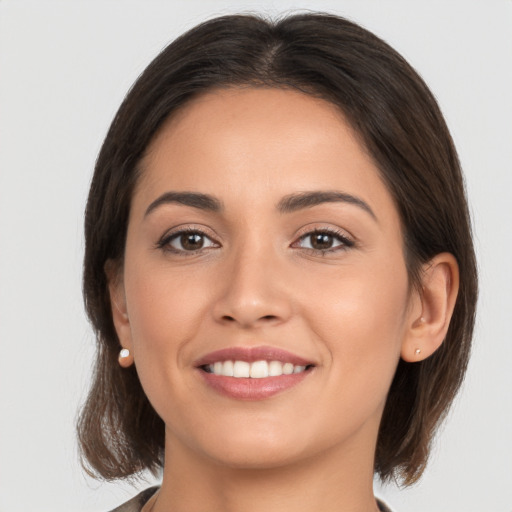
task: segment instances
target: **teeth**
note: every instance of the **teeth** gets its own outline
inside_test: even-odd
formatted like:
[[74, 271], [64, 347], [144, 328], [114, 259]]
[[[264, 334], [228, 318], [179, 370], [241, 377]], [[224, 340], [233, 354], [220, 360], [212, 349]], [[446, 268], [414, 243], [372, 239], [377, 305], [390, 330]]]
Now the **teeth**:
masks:
[[233, 376], [235, 377], [242, 378], [246, 378], [250, 377], [250, 363], [243, 361], [235, 361], [233, 367]]
[[224, 376], [230, 376], [230, 377], [234, 375], [234, 365], [232, 361], [225, 361], [222, 365], [222, 373], [220, 373]]
[[279, 361], [267, 361], [263, 360], [250, 363], [243, 361], [219, 361], [212, 364], [208, 365], [207, 370], [215, 375], [240, 378], [263, 378], [305, 372], [306, 366], [295, 366], [291, 363], [283, 363]]
[[269, 364], [269, 376], [278, 376], [282, 375], [283, 371], [283, 365], [281, 362], [277, 361], [271, 361]]
[[269, 367], [267, 361], [256, 361], [251, 364], [250, 371], [250, 377], [253, 378], [264, 378], [269, 376]]
[[294, 367], [292, 363], [285, 363], [283, 366], [283, 374], [288, 375], [292, 374], [294, 369]]

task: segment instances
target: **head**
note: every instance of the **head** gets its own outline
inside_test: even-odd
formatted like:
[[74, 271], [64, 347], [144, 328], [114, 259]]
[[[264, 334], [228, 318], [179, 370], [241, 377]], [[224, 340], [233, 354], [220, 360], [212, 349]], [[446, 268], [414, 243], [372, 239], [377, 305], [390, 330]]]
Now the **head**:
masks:
[[[353, 23], [334, 16], [309, 14], [292, 16], [273, 23], [255, 16], [228, 16], [208, 21], [175, 40], [152, 62], [133, 86], [115, 117], [98, 158], [86, 209], [86, 250], [84, 266], [84, 292], [86, 308], [98, 340], [98, 352], [93, 385], [80, 420], [79, 431], [83, 452], [91, 467], [102, 476], [109, 479], [130, 476], [144, 469], [157, 470], [162, 464], [166, 425], [149, 401], [139, 379], [144, 364], [123, 368], [117, 362], [123, 339], [115, 311], [126, 309], [114, 291], [126, 272], [130, 227], [137, 203], [162, 158], [173, 158], [176, 154], [157, 155], [177, 126], [186, 131], [188, 119], [208, 114], [208, 123], [223, 112], [222, 101], [240, 110], [249, 96], [283, 109], [287, 117], [298, 106], [314, 120], [315, 116], [339, 124], [369, 173], [384, 191], [380, 197], [389, 197], [389, 210], [396, 218], [396, 233], [404, 270], [403, 288], [407, 307], [397, 314], [413, 315], [429, 304], [429, 271], [440, 261], [440, 268], [451, 267], [459, 287], [451, 294], [448, 318], [433, 344], [424, 346], [421, 358], [416, 355], [414, 342], [410, 340], [389, 356], [396, 361], [386, 383], [375, 454], [375, 470], [382, 478], [399, 477], [407, 484], [416, 481], [426, 464], [431, 440], [462, 382], [468, 360], [476, 300], [476, 269], [462, 175], [454, 146], [435, 99], [416, 72], [385, 42]], [[306, 293], [298, 284], [293, 296]], [[423, 328], [419, 324], [414, 332], [420, 336]]]

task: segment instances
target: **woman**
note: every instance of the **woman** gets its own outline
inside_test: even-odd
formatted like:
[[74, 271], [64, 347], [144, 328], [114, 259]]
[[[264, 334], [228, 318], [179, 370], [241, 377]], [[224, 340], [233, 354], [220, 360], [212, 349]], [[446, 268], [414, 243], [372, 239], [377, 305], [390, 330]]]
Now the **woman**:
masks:
[[225, 16], [199, 25], [168, 46], [143, 72], [118, 111], [99, 155], [87, 205], [84, 289], [87, 310], [98, 337], [98, 355], [94, 382], [79, 423], [80, 443], [90, 471], [106, 479], [127, 478], [144, 470], [163, 471], [162, 487], [148, 490], [116, 510], [129, 511], [332, 510], [371, 511], [388, 509], [372, 495], [373, 474], [411, 484], [419, 478], [427, 461], [430, 442], [463, 380], [470, 347], [477, 291], [475, 261], [462, 176], [452, 140], [433, 96], [412, 68], [383, 41], [348, 20], [324, 14], [301, 14], [273, 22], [253, 16]]

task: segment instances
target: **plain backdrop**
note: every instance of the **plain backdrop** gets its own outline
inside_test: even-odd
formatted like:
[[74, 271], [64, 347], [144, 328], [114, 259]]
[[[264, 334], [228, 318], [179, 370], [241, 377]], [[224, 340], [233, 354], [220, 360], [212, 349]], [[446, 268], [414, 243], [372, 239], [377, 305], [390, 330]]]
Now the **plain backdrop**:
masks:
[[440, 103], [455, 140], [466, 175], [480, 268], [481, 290], [473, 356], [466, 381], [447, 422], [437, 438], [428, 469], [418, 485], [404, 490], [392, 485], [375, 489], [398, 512], [512, 512], [512, 348], [511, 323], [512, 293], [512, 2], [508, 0], [452, 1], [442, 0], [252, 1], [46, 1], [0, 0], [0, 512], [104, 512], [149, 485], [145, 481], [134, 487], [124, 483], [101, 483], [85, 477], [79, 465], [74, 430], [76, 413], [89, 384], [94, 345], [91, 330], [83, 314], [81, 294], [82, 229], [84, 204], [94, 162], [109, 123], [128, 88], [151, 59], [170, 41], [189, 27], [215, 15], [250, 10], [275, 14], [301, 9], [325, 10], [349, 17], [381, 36], [405, 56], [427, 81]]

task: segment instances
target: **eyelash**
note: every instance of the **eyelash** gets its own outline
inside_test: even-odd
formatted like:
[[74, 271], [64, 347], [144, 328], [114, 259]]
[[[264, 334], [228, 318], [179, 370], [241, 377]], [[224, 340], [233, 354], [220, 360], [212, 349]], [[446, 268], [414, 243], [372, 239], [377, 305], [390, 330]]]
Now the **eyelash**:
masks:
[[[207, 238], [213, 241], [209, 235], [200, 229], [191, 227], [189, 228], [181, 229], [177, 231], [164, 235], [156, 245], [160, 249], [166, 252], [170, 252], [177, 255], [182, 256], [190, 256], [198, 253], [208, 248], [201, 247], [200, 249], [188, 251], [183, 249], [177, 249], [171, 246], [170, 244], [173, 240], [177, 239], [183, 235], [192, 234], [196, 234], [202, 237]], [[217, 241], [212, 243], [217, 244]]]
[[[297, 243], [305, 240], [309, 237], [322, 234], [331, 236], [339, 242], [341, 242], [340, 245], [326, 249], [317, 249], [310, 247], [306, 247], [302, 249], [313, 254], [319, 254], [324, 255], [330, 253], [347, 250], [355, 245], [355, 242], [349, 238], [341, 231], [330, 228], [322, 228], [320, 229], [314, 229], [303, 234], [299, 237], [297, 241], [292, 243], [290, 247], [294, 247]], [[161, 250], [185, 257], [197, 254], [211, 247], [201, 247], [200, 249], [188, 251], [184, 249], [176, 249], [169, 244], [183, 235], [190, 234], [195, 234], [208, 239], [212, 242], [214, 248], [220, 246], [207, 233], [200, 229], [196, 228], [186, 228], [163, 236], [157, 243], [156, 247]]]
[[[324, 255], [335, 252], [344, 251], [351, 248], [355, 245], [354, 241], [347, 237], [345, 233], [339, 230], [331, 228], [317, 228], [305, 233], [299, 237], [298, 241], [302, 241], [315, 235], [329, 235], [341, 243], [340, 245], [326, 249], [304, 248], [302, 249], [314, 254], [319, 254]], [[297, 242], [294, 242], [291, 247], [293, 247]]]

